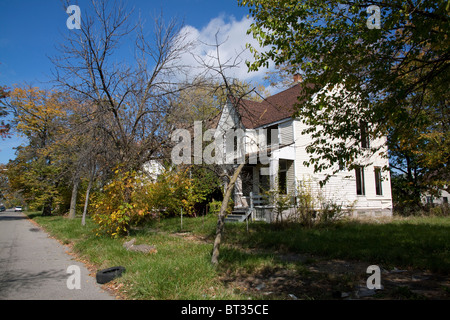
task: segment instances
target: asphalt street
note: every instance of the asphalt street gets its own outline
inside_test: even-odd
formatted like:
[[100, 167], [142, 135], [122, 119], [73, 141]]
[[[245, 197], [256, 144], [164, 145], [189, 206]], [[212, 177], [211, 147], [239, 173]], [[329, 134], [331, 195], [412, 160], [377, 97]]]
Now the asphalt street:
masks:
[[101, 288], [94, 277], [89, 275], [89, 271], [83, 263], [75, 260], [67, 252], [68, 248], [48, 236], [45, 232], [30, 221], [23, 213], [9, 210], [0, 213], [0, 300], [114, 300], [115, 298]]

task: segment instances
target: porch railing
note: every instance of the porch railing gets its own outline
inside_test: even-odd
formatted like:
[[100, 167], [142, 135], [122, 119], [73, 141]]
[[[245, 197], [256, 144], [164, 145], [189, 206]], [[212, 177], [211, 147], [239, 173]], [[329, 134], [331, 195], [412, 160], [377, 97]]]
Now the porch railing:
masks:
[[273, 210], [273, 206], [269, 204], [268, 200], [264, 196], [256, 194], [256, 195], [251, 192], [250, 193], [249, 199], [250, 203], [250, 208], [252, 212], [252, 220], [257, 221], [265, 221], [270, 223], [272, 220]]

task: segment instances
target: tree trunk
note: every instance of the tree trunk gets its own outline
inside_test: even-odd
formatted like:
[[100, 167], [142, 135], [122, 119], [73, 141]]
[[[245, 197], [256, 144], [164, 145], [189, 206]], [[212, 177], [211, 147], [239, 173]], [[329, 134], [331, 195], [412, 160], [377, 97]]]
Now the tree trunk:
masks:
[[51, 216], [52, 206], [53, 200], [52, 198], [48, 200], [47, 200], [45, 204], [44, 205], [43, 209], [42, 216]]
[[68, 218], [70, 219], [74, 219], [76, 215], [76, 206], [78, 190], [79, 180], [77, 179], [74, 183], [73, 187], [71, 200], [69, 213]]
[[234, 188], [235, 183], [241, 171], [245, 164], [246, 163], [241, 163], [236, 169], [232, 177], [227, 186], [224, 198], [219, 212], [217, 225], [216, 230], [216, 236], [213, 249], [211, 261], [213, 265], [218, 265], [219, 250], [224, 229], [225, 219], [227, 215], [227, 209], [229, 200], [231, 197], [232, 192]]
[[89, 179], [89, 184], [86, 193], [86, 195], [84, 207], [82, 218], [82, 223], [81, 221], [82, 226], [85, 226], [85, 221], [89, 199], [90, 190], [92, 186], [92, 182], [93, 178], [91, 177], [90, 181]]

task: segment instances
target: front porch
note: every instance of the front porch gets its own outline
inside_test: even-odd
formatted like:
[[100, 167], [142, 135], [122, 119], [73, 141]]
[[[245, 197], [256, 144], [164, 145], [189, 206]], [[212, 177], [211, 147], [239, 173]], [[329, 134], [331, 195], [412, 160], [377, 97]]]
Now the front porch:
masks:
[[262, 221], [271, 222], [275, 220], [274, 211], [273, 196], [275, 193], [295, 195], [295, 186], [294, 161], [286, 159], [275, 159], [271, 158], [269, 164], [248, 164], [242, 169], [241, 173], [236, 182], [233, 196], [234, 208], [232, 214], [228, 216], [228, 221], [243, 221], [250, 219], [253, 221]]
[[253, 221], [265, 221], [269, 223], [273, 221], [273, 212], [274, 208], [269, 201], [265, 199], [260, 195], [254, 195], [251, 192], [248, 197], [244, 197], [249, 201], [249, 206], [234, 207], [232, 213], [227, 216], [226, 221], [235, 222], [242, 222], [250, 220]]

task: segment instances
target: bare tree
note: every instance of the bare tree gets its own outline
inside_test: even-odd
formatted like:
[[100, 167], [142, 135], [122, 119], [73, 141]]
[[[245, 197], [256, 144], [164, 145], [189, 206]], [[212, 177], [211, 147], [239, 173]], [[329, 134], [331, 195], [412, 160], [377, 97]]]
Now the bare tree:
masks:
[[[80, 101], [78, 113], [83, 114], [90, 112], [89, 117], [96, 120], [97, 125], [104, 133], [104, 138], [109, 140], [112, 148], [107, 151], [115, 154], [117, 164], [122, 164], [130, 169], [139, 169], [141, 165], [157, 155], [167, 145], [170, 128], [164, 120], [172, 109], [171, 97], [182, 88], [180, 75], [185, 71], [185, 66], [181, 65], [180, 56], [191, 47], [182, 33], [182, 26], [175, 20], [166, 23], [161, 16], [154, 19], [154, 28], [152, 33], [146, 34], [143, 21], [135, 18], [134, 12], [121, 3], [102, 0], [97, 2], [93, 1], [91, 11], [86, 10], [82, 17], [81, 29], [71, 31], [60, 47], [60, 55], [51, 59], [55, 67], [54, 74], [55, 80], [58, 86], [71, 92]], [[88, 104], [96, 107], [87, 110], [83, 107]], [[122, 54], [131, 50], [133, 54]]]
[[[218, 33], [216, 33], [215, 40], [215, 44], [208, 44], [208, 46], [214, 47], [215, 54], [195, 57], [196, 61], [203, 67], [204, 71], [203, 75], [205, 79], [209, 79], [206, 83], [214, 84], [212, 92], [222, 92], [227, 99], [228, 103], [232, 103], [236, 109], [244, 107], [246, 105], [241, 103], [243, 99], [249, 99], [250, 96], [257, 94], [256, 89], [227, 74], [233, 69], [239, 67], [242, 62], [241, 56], [245, 49], [240, 52], [236, 52], [235, 56], [224, 61], [221, 58], [220, 49], [227, 41], [220, 42], [218, 38]], [[219, 262], [219, 255], [225, 224], [225, 219], [228, 214], [228, 205], [233, 193], [236, 182], [243, 169], [248, 158], [246, 154], [244, 161], [238, 164], [234, 164], [215, 165], [217, 174], [222, 177], [225, 184], [224, 195], [221, 207], [219, 211], [216, 229], [216, 234], [211, 259], [211, 263], [216, 266]], [[237, 127], [232, 129], [242, 129]]]

